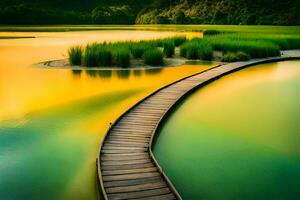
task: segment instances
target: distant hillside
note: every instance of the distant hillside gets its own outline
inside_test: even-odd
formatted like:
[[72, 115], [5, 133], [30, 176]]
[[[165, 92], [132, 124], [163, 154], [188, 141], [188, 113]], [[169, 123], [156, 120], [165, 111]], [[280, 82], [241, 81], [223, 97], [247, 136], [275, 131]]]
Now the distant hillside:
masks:
[[139, 14], [136, 20], [136, 23], [141, 24], [169, 24], [167, 23], [176, 24], [250, 24], [279, 25], [300, 25], [300, 0], [172, 0], [158, 0], [151, 5], [144, 8]]
[[0, 0], [0, 24], [132, 24], [136, 23], [141, 24], [234, 24], [255, 24], [290, 25], [300, 25], [300, 0]]
[[0, 0], [0, 24], [134, 24], [136, 16], [141, 9], [147, 5], [154, 2], [151, 0], [144, 0], [140, 1], [134, 0]]

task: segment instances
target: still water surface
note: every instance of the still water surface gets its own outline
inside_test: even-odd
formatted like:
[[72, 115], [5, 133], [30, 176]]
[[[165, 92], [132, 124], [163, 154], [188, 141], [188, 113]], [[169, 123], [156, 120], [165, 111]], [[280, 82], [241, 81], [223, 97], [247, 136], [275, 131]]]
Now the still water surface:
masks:
[[216, 200], [223, 199], [264, 200], [268, 199], [277, 200], [291, 200], [300, 199], [300, 108], [299, 104], [300, 94], [300, 61], [288, 61], [276, 63], [259, 65], [226, 76], [200, 89], [180, 105], [166, 122], [156, 142], [154, 149], [155, 156], [184, 199], [197, 199]]
[[0, 33], [0, 36], [33, 36], [37, 38], [0, 40], [0, 199], [10, 200], [15, 199], [96, 199], [98, 188], [96, 180], [95, 158], [96, 158], [99, 144], [109, 124], [133, 104], [151, 92], [164, 85], [180, 78], [206, 69], [211, 66], [184, 66], [171, 68], [148, 70], [114, 71], [78, 71], [55, 69], [42, 69], [30, 66], [31, 64], [47, 60], [63, 58], [68, 47], [75, 44], [84, 44], [88, 42], [99, 41], [136, 40], [171, 36], [177, 33], [172, 32], [133, 31], [95, 31], [91, 32], [39, 33]]

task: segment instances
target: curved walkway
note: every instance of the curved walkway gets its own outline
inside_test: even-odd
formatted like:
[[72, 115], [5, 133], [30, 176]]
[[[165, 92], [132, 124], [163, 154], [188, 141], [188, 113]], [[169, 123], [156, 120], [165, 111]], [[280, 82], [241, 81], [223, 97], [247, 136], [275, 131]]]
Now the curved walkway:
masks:
[[101, 145], [99, 155], [97, 159], [98, 171], [98, 175], [104, 199], [181, 199], [175, 188], [161, 169], [154, 157], [151, 148], [153, 138], [158, 126], [163, 118], [174, 105], [181, 99], [195, 89], [211, 81], [234, 71], [250, 66], [262, 63], [294, 59], [300, 59], [299, 53], [294, 54], [285, 54], [281, 57], [262, 59], [258, 59], [245, 62], [240, 62], [218, 66], [197, 74], [182, 79], [160, 89], [147, 97], [138, 103], [126, 112], [113, 123], [107, 133]]

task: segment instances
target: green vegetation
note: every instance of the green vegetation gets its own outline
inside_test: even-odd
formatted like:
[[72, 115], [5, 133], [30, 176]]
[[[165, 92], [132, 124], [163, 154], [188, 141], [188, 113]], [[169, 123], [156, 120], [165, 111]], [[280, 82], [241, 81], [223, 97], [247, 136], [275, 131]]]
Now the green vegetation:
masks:
[[236, 52], [238, 53], [228, 52], [230, 53], [226, 53], [222, 58], [222, 61], [227, 62], [245, 61], [249, 60], [250, 58], [251, 57], [247, 54], [243, 52]]
[[157, 0], [152, 4], [145, 7], [139, 14], [136, 20], [136, 23], [141, 24], [227, 24], [250, 25], [300, 25], [300, 19], [298, 15], [300, 11], [300, 5], [298, 0], [287, 0], [283, 1], [281, 0], [235, 0], [215, 0], [211, 1], [207, 0]]
[[174, 41], [170, 40], [168, 40], [164, 42], [163, 47], [163, 52], [166, 57], [172, 57], [174, 55], [175, 51], [175, 46]]
[[258, 40], [250, 40], [241, 38], [237, 35], [236, 37], [230, 34], [223, 34], [221, 35], [208, 37], [203, 40], [209, 40], [212, 44], [214, 49], [220, 51], [227, 53], [225, 52], [240, 52], [238, 51], [244, 52], [248, 54], [253, 58], [260, 58], [274, 56], [279, 56], [280, 54], [280, 49], [278, 45], [274, 43], [262, 39]]
[[221, 33], [221, 31], [217, 30], [207, 29], [209, 30], [204, 30], [203, 33], [204, 38], [206, 36], [213, 35], [217, 35]]
[[73, 46], [75, 47], [71, 47], [68, 51], [69, 57], [69, 62], [73, 65], [80, 65], [82, 64], [83, 50], [81, 46]]
[[143, 55], [144, 63], [148, 65], [155, 65], [153, 66], [163, 65], [163, 54], [159, 49], [155, 48], [151, 49], [150, 49], [146, 51]]
[[2, 0], [0, 3], [0, 24], [96, 24], [196, 24], [219, 24], [276, 25], [300, 25], [300, 19], [297, 14], [300, 12], [300, 5], [298, 0], [250, 0], [215, 0], [211, 1], [205, 0], [142, 0], [138, 1], [132, 0], [69, 0], [42, 0], [38, 1], [34, 0]]
[[88, 0], [90, 1], [82, 0], [38, 0], [40, 1], [32, 0], [2, 0], [0, 3], [0, 24], [27, 24], [31, 25], [34, 24], [134, 24], [138, 12], [146, 5], [153, 2], [151, 0], [144, 0], [140, 1], [130, 0]]
[[[76, 46], [69, 49], [69, 60], [71, 65], [79, 65], [91, 67], [100, 66], [110, 66], [129, 67], [132, 62], [132, 59], [135, 59], [135, 64], [140, 63], [141, 58], [146, 65], [162, 65], [164, 56], [168, 58], [181, 56], [187, 59], [200, 60], [222, 60], [228, 62], [241, 61], [245, 61], [251, 58], [260, 58], [280, 56], [280, 50], [295, 49], [300, 49], [300, 36], [288, 34], [264, 34], [242, 33], [233, 33], [213, 31], [209, 31], [203, 38], [195, 38], [188, 41], [185, 37], [179, 36], [164, 39], [150, 40], [150, 41], [106, 43], [99, 43], [89, 44], [84, 48]], [[214, 57], [214, 53], [215, 51], [223, 52], [223, 58]], [[175, 55], [175, 50], [177, 44], [180, 51], [180, 55]]]
[[176, 47], [182, 45], [185, 41], [186, 43], [187, 38], [186, 40], [186, 37], [182, 36], [177, 36], [172, 38], [174, 42], [174, 44]]
[[130, 64], [130, 52], [128, 48], [119, 48], [114, 51], [113, 58], [113, 65], [118, 66], [124, 67], [128, 67]]
[[[89, 44], [84, 48], [77, 46], [71, 47], [68, 51], [70, 65], [80, 65], [90, 67], [102, 66], [103, 67], [108, 66], [129, 67], [131, 63], [131, 58], [138, 59], [143, 59], [145, 64], [158, 65], [163, 65], [163, 54], [167, 57], [173, 57], [175, 50], [175, 41], [179, 44], [185, 41], [185, 37], [178, 36], [174, 37], [147, 41], [132, 42], [130, 41], [128, 42], [106, 43], [97, 43]], [[158, 49], [163, 47], [164, 54]], [[155, 59], [151, 62], [150, 59]]]
[[180, 56], [184, 57], [188, 59], [196, 59], [207, 60], [211, 60], [213, 56], [213, 47], [211, 43], [206, 40], [202, 39], [194, 39], [192, 40], [187, 42], [183, 44], [180, 48]]

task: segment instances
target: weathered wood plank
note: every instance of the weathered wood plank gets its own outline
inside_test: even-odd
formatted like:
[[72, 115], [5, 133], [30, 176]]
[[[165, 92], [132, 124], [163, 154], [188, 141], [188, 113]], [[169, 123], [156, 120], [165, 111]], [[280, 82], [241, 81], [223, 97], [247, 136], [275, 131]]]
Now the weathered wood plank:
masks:
[[175, 194], [170, 193], [168, 194], [161, 195], [148, 197], [139, 198], [135, 198], [135, 200], [173, 200], [177, 198], [173, 195]]
[[121, 193], [113, 194], [109, 194], [108, 197], [113, 200], [130, 199], [135, 198], [139, 198], [155, 196], [160, 195], [167, 194], [171, 193], [170, 189], [166, 187], [167, 188], [162, 188], [151, 190], [143, 191], [133, 192]]
[[147, 190], [151, 190], [160, 188], [164, 188], [167, 187], [166, 183], [162, 182], [159, 182], [155, 183], [147, 183], [138, 185], [126, 186], [114, 187], [110, 188], [106, 188], [107, 193], [109, 194], [125, 192], [143, 191]]
[[128, 174], [139, 173], [152, 172], [156, 172], [157, 170], [157, 168], [155, 167], [150, 167], [148, 168], [135, 169], [121, 170], [113, 170], [103, 171], [102, 174], [105, 175], [117, 175]]
[[112, 181], [129, 180], [133, 180], [141, 178], [158, 177], [160, 177], [160, 173], [156, 172], [148, 172], [144, 173], [128, 174], [116, 175], [108, 176], [110, 175], [104, 176], [103, 175], [103, 180], [106, 181]]
[[152, 163], [137, 164], [129, 165], [124, 165], [108, 166], [102, 165], [102, 164], [101, 162], [101, 167], [103, 171], [111, 170], [115, 170], [130, 169], [136, 169], [149, 167], [153, 167], [155, 165]]
[[149, 156], [149, 158], [138, 160], [130, 160], [114, 161], [102, 161], [101, 165], [102, 164], [103, 166], [107, 165], [105, 166], [112, 165], [116, 166], [121, 165], [130, 165], [141, 164], [150, 163], [152, 162], [150, 158]]
[[105, 156], [101, 157], [101, 161], [121, 161], [136, 160], [141, 160], [150, 159], [149, 155], [143, 155], [139, 156], [129, 156], [131, 157], [125, 156]]
[[151, 177], [149, 178], [145, 178], [133, 180], [114, 181], [108, 181], [104, 182], [105, 187], [113, 187], [126, 186], [137, 185], [147, 183], [151, 183], [160, 182], [162, 181], [161, 177]]

